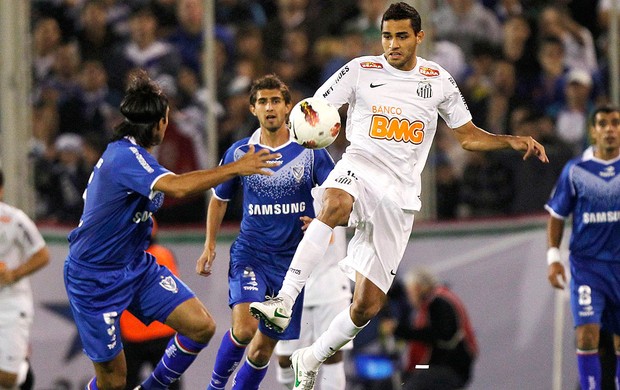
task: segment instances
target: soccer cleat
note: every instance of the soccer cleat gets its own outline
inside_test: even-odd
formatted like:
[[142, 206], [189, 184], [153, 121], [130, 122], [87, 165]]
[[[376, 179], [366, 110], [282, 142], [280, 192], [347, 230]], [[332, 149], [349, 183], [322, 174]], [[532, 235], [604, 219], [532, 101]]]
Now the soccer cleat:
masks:
[[267, 300], [263, 302], [254, 302], [250, 304], [250, 311], [253, 316], [258, 319], [262, 319], [267, 327], [281, 333], [286, 329], [290, 322], [291, 318], [291, 310], [286, 307], [282, 298], [280, 297], [267, 297]]
[[305, 366], [303, 356], [307, 353], [312, 353], [311, 347], [306, 347], [295, 351], [291, 357], [291, 367], [294, 372], [294, 385], [293, 390], [297, 389], [302, 390], [313, 390], [317, 376], [318, 368], [313, 370]]

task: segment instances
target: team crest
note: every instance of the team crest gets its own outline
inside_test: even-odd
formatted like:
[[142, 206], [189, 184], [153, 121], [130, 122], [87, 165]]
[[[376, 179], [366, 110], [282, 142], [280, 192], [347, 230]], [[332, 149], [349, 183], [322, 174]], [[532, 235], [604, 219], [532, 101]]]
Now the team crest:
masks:
[[425, 82], [421, 82], [418, 84], [417, 91], [417, 95], [420, 97], [427, 99], [432, 97], [432, 88], [430, 83]]
[[297, 183], [301, 182], [302, 179], [304, 175], [304, 167], [303, 165], [300, 165], [292, 167], [293, 178], [294, 177]]
[[164, 278], [162, 276], [162, 280], [159, 282], [160, 286], [169, 291], [176, 294], [178, 292], [178, 288], [176, 284], [176, 282], [173, 277], [169, 276], [168, 276]]

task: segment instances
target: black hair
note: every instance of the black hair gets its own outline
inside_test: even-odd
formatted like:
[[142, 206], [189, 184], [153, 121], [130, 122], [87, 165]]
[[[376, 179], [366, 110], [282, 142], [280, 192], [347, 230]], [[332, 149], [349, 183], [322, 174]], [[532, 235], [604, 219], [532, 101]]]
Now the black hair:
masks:
[[385, 20], [402, 20], [409, 19], [413, 30], [416, 35], [422, 30], [421, 21], [421, 17], [418, 11], [412, 6], [404, 2], [392, 3], [384, 13], [381, 22], [381, 29]]
[[254, 81], [251, 87], [249, 100], [251, 105], [254, 106], [256, 102], [257, 98], [257, 94], [259, 90], [266, 90], [278, 89], [282, 93], [284, 100], [286, 104], [290, 104], [292, 100], [291, 94], [289, 89], [287, 85], [274, 74], [269, 74]]
[[147, 148], [155, 145], [156, 141], [153, 136], [153, 129], [163, 117], [165, 119], [168, 106], [168, 99], [161, 89], [158, 84], [151, 80], [145, 70], [138, 70], [131, 73], [129, 77], [129, 81], [126, 93], [120, 105], [120, 111], [126, 119], [115, 127], [112, 139], [114, 141], [121, 139], [126, 136], [133, 136], [139, 145]]
[[599, 113], [608, 114], [615, 112], [620, 112], [620, 108], [610, 105], [602, 105], [604, 106], [600, 106], [593, 110], [591, 114], [590, 113], [589, 124], [593, 128], [596, 124], [596, 117]]

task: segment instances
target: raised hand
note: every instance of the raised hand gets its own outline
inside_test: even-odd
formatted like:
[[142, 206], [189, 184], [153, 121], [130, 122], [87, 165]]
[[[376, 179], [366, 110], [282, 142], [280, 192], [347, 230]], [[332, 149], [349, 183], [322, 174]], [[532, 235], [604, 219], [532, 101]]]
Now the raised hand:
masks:
[[270, 175], [274, 173], [264, 169], [267, 168], [271, 168], [279, 166], [282, 164], [281, 158], [281, 154], [277, 153], [270, 153], [267, 149], [262, 149], [257, 152], [256, 153], [254, 145], [250, 145], [247, 153], [233, 164], [237, 165], [239, 175], [243, 176], [255, 174]]

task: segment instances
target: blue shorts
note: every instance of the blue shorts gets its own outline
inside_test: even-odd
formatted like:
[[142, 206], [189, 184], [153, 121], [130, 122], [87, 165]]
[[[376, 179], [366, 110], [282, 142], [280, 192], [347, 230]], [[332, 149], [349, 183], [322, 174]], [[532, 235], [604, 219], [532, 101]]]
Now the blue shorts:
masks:
[[[229, 306], [232, 307], [240, 303], [263, 302], [267, 296], [276, 296], [281, 287], [292, 258], [292, 254], [279, 254], [267, 253], [239, 244], [235, 241], [231, 247], [230, 253], [231, 261], [228, 277], [229, 285]], [[299, 338], [303, 305], [303, 289], [293, 307], [290, 325], [281, 333], [266, 327], [262, 321], [259, 322], [259, 330], [265, 335], [275, 340], [289, 340]]]
[[175, 308], [196, 295], [182, 281], [172, 274], [168, 268], [158, 265], [152, 255], [145, 253], [125, 267], [104, 270], [92, 268], [77, 263], [67, 258], [64, 268], [64, 280], [72, 312], [86, 355], [94, 362], [104, 362], [112, 360], [122, 349], [120, 329], [120, 315], [127, 308], [146, 325], [155, 320], [163, 323]]
[[575, 256], [570, 255], [571, 279], [570, 285], [571, 291], [571, 305], [575, 326], [590, 324], [599, 324], [603, 328], [615, 334], [620, 335], [620, 263], [587, 259], [581, 259]]

